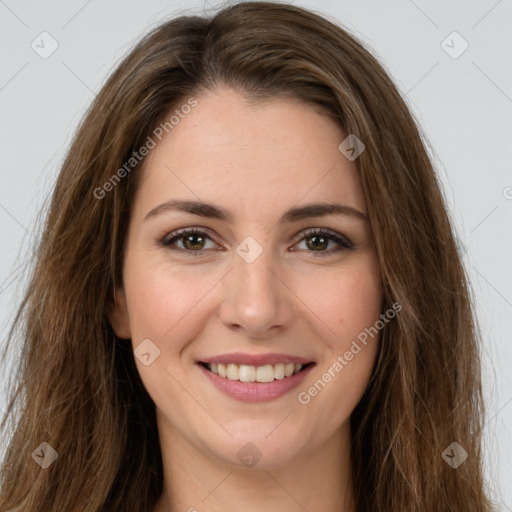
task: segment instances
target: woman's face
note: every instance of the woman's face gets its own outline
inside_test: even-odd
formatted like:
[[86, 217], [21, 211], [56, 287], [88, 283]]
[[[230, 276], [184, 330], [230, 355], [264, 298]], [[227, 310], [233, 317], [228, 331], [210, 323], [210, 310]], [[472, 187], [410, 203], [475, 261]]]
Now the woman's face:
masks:
[[[219, 462], [273, 468], [303, 458], [349, 429], [349, 417], [367, 386], [377, 351], [378, 336], [363, 345], [357, 337], [378, 321], [382, 298], [380, 267], [366, 215], [366, 202], [354, 162], [346, 158], [337, 147], [346, 137], [334, 122], [298, 100], [277, 99], [252, 107], [234, 90], [220, 89], [198, 98], [198, 102], [149, 153], [132, 209], [124, 262], [123, 287], [116, 292], [116, 309], [109, 314], [116, 333], [123, 338], [131, 338], [139, 374], [156, 407], [161, 443], [179, 444]], [[293, 377], [282, 375], [300, 360], [306, 367]], [[194, 228], [200, 234], [176, 234], [176, 230]], [[327, 213], [325, 207], [334, 203], [344, 207]], [[357, 353], [353, 341], [361, 347]]]

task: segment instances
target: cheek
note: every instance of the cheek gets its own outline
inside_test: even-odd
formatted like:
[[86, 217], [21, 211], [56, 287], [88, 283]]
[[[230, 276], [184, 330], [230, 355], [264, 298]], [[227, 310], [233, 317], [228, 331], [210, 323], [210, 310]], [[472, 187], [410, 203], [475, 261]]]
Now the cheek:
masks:
[[382, 290], [380, 270], [374, 259], [361, 266], [338, 274], [325, 283], [324, 293], [317, 292], [311, 297], [322, 320], [330, 329], [321, 331], [329, 333], [323, 339], [326, 349], [317, 369], [315, 378], [299, 390], [298, 399], [299, 404], [316, 418], [312, 425], [323, 425], [327, 433], [336, 428], [347, 420], [367, 388], [374, 364], [379, 342], [380, 332], [372, 330], [372, 336], [368, 335], [369, 330], [375, 326], [381, 316]]
[[[141, 255], [126, 260], [125, 270], [125, 283], [133, 348], [137, 353], [137, 347], [147, 338], [158, 348], [152, 348], [158, 355], [150, 365], [145, 365], [141, 359], [135, 358], [137, 369], [145, 387], [156, 404], [164, 408], [169, 401], [178, 403], [182, 398], [182, 390], [178, 382], [183, 382], [182, 361], [188, 342], [198, 337], [204, 328], [204, 322], [207, 317], [204, 310], [208, 294], [219, 279], [210, 273], [194, 271], [189, 268], [185, 271], [177, 265], [171, 266], [168, 262], [154, 261]], [[190, 407], [195, 407], [191, 402]]]
[[199, 324], [193, 313], [201, 308], [201, 302], [208, 294], [217, 281], [211, 273], [196, 271], [189, 269], [184, 270], [177, 266], [172, 267], [166, 262], [151, 263], [150, 261], [143, 262], [139, 259], [126, 262], [125, 271], [125, 284], [128, 300], [128, 307], [130, 318], [130, 325], [134, 342], [138, 339], [147, 337], [167, 343], [171, 339], [180, 339], [179, 333], [186, 327], [190, 329], [199, 328]]
[[[349, 265], [339, 267], [336, 271], [315, 280], [315, 286], [311, 286], [304, 280], [301, 291], [308, 305], [315, 313], [318, 318], [317, 324], [318, 328], [317, 333], [321, 338], [325, 348], [319, 373], [330, 372], [326, 377], [330, 384], [331, 393], [325, 393], [323, 399], [333, 399], [339, 393], [354, 407], [365, 388], [371, 373], [379, 342], [379, 333], [369, 336], [367, 331], [379, 322], [383, 297], [380, 267], [376, 254], [368, 254]], [[340, 364], [333, 367], [336, 362]]]
[[351, 276], [345, 284], [343, 292], [344, 296], [340, 300], [342, 306], [338, 311], [338, 324], [345, 336], [347, 335], [353, 340], [359, 333], [369, 326], [374, 324], [378, 318], [381, 311], [382, 293], [380, 279], [371, 274], [362, 272]]
[[313, 311], [322, 335], [333, 349], [337, 350], [341, 349], [367, 327], [374, 324], [381, 314], [382, 292], [380, 269], [376, 255], [367, 255], [331, 271], [324, 271], [317, 273], [314, 277], [302, 275], [297, 281], [297, 294], [310, 311], [309, 317]]

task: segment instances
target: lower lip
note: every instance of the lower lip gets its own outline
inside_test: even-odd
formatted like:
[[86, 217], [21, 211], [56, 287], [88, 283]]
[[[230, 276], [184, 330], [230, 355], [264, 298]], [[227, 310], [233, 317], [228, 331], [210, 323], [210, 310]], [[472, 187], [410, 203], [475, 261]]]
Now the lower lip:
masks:
[[261, 383], [253, 382], [249, 383], [231, 380], [220, 376], [210, 371], [199, 363], [198, 365], [203, 373], [219, 390], [232, 398], [246, 402], [267, 402], [279, 398], [299, 386], [304, 380], [310, 371], [316, 365], [312, 364], [303, 370], [293, 376], [275, 380], [269, 383]]

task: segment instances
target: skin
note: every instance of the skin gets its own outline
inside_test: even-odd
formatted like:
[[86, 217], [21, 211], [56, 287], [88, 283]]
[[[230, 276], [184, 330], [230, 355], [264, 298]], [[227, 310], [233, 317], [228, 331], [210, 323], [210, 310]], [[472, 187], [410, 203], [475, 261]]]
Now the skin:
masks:
[[[355, 165], [337, 149], [346, 136], [334, 122], [310, 105], [291, 99], [274, 99], [252, 106], [235, 90], [220, 88], [197, 97], [199, 102], [149, 154], [133, 205], [126, 243], [122, 288], [117, 289], [108, 315], [118, 337], [130, 339], [134, 349], [147, 338], [160, 349], [160, 354], [148, 367], [135, 357], [140, 377], [156, 405], [158, 429], [164, 466], [164, 491], [154, 512], [243, 510], [249, 512], [354, 510], [350, 461], [351, 435], [349, 417], [368, 385], [378, 346], [378, 337], [372, 340], [306, 405], [299, 403], [297, 393], [306, 390], [346, 352], [362, 330], [375, 324], [381, 312], [382, 290], [380, 267], [369, 222], [354, 216], [332, 214], [288, 223], [277, 222], [283, 213], [292, 207], [319, 202], [340, 202], [366, 213], [366, 203]], [[256, 354], [279, 352], [307, 358], [317, 363], [300, 387], [271, 402], [245, 403], [222, 394], [202, 373], [196, 362], [207, 357], [232, 352]], [[143, 220], [150, 210], [168, 200], [177, 198], [212, 203], [233, 212], [231, 223], [173, 210]], [[157, 243], [169, 233], [187, 227], [207, 228], [208, 239], [194, 239], [186, 252], [184, 237], [174, 242], [180, 253]], [[327, 228], [348, 238], [355, 248], [333, 252], [339, 245], [331, 239], [318, 249], [311, 242], [315, 235], [301, 236], [309, 228]], [[236, 253], [236, 247], [249, 235], [262, 247], [262, 254], [250, 264]], [[253, 467], [245, 467], [236, 453], [250, 441], [262, 455]]]

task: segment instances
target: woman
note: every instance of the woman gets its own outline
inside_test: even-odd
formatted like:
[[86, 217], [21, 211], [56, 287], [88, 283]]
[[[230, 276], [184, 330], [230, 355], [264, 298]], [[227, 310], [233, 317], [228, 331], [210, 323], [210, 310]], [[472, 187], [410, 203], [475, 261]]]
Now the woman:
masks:
[[12, 331], [22, 324], [23, 358], [7, 413], [16, 419], [1, 475], [0, 510], [151, 511], [283, 510], [336, 511], [492, 510], [484, 485], [480, 448], [483, 413], [477, 331], [464, 274], [440, 188], [417, 125], [389, 77], [371, 54], [345, 30], [302, 8], [281, 4], [253, 1], [225, 8], [212, 18], [179, 17], [156, 28], [124, 59], [99, 93], [77, 132], [56, 184], [31, 282]]

